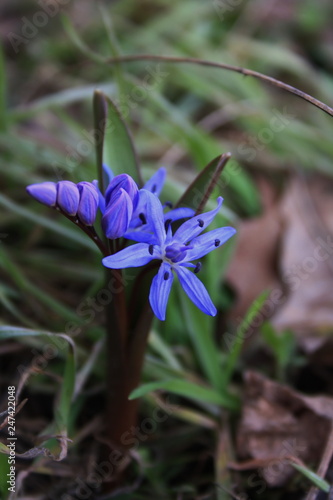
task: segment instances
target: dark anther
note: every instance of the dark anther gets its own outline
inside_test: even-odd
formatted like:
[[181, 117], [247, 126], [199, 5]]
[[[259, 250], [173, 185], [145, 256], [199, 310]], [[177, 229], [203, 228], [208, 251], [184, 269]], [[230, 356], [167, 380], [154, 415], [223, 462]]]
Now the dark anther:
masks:
[[148, 249], [151, 256], [152, 254], [153, 256], [154, 246], [153, 244], [150, 244]]
[[165, 272], [164, 275], [164, 280], [168, 280], [170, 273], [169, 272]]
[[169, 208], [172, 209], [173, 208], [173, 204], [169, 201], [168, 201], [164, 203], [164, 206]]
[[214, 247], [218, 247], [220, 244], [220, 240], [219, 239], [215, 239], [214, 245], [216, 246]]
[[204, 221], [202, 219], [198, 219], [199, 227], [203, 228], [202, 227], [204, 226]]
[[145, 215], [142, 213], [140, 213], [139, 216], [140, 219], [143, 224], [146, 224], [147, 222]]
[[196, 273], [196, 274], [200, 271], [202, 266], [201, 262], [198, 262], [196, 265], [195, 270], [194, 268], [194, 273]]
[[167, 219], [165, 222], [165, 228], [167, 231], [172, 221], [172, 219]]
[[152, 193], [155, 193], [157, 189], [157, 185], [155, 183], [152, 187]]

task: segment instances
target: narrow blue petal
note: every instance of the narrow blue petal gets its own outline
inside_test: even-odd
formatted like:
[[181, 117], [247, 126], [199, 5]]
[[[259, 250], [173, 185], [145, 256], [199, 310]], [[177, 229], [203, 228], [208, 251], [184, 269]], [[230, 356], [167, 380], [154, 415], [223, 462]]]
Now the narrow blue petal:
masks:
[[165, 213], [164, 216], [165, 221], [168, 220], [175, 221], [184, 218], [194, 217], [195, 212], [193, 209], [185, 207], [180, 207], [171, 210]]
[[103, 163], [102, 167], [103, 171], [103, 177], [104, 185], [107, 186], [108, 186], [115, 176], [115, 175], [112, 170], [107, 164]]
[[94, 185], [88, 182], [83, 182], [76, 184], [79, 190], [80, 196], [80, 200], [78, 209], [77, 214], [79, 218], [82, 223], [88, 226], [92, 226], [95, 222], [99, 200], [99, 195], [97, 190]]
[[56, 184], [53, 182], [41, 182], [43, 183], [32, 184], [26, 187], [26, 191], [35, 199], [41, 203], [50, 207], [54, 207], [56, 205], [57, 191]]
[[166, 233], [165, 229], [164, 220], [163, 208], [161, 203], [157, 196], [154, 195], [149, 191], [143, 189], [139, 191], [141, 200], [145, 203], [146, 207], [146, 214], [147, 222], [152, 229], [153, 233], [156, 237], [157, 241], [160, 246], [163, 246], [166, 238]]
[[112, 198], [110, 203], [108, 205], [102, 219], [102, 228], [107, 238], [111, 239], [115, 239], [123, 236], [128, 229], [132, 215], [133, 209], [132, 201], [126, 191], [121, 188]]
[[208, 315], [215, 316], [217, 312], [216, 308], [213, 303], [206, 289], [201, 281], [197, 277], [197, 276], [183, 266], [176, 266], [175, 268], [182, 287], [188, 296], [197, 307], [203, 312]]
[[223, 200], [221, 196], [217, 200], [217, 208], [213, 210], [193, 217], [187, 221], [182, 224], [178, 229], [174, 235], [174, 239], [185, 243], [190, 241], [194, 238], [198, 236], [201, 232], [205, 230], [207, 226], [211, 223], [216, 215], [220, 209]]
[[200, 258], [213, 250], [214, 250], [222, 245], [230, 238], [236, 233], [236, 229], [229, 227], [223, 227], [208, 232], [196, 238], [191, 241], [191, 246], [192, 248], [187, 251], [185, 261], [191, 261]]
[[150, 304], [154, 313], [161, 322], [165, 320], [167, 304], [172, 285], [174, 279], [170, 264], [166, 263], [162, 263], [159, 269], [158, 273], [153, 279], [150, 290], [149, 298]]
[[149, 245], [144, 243], [139, 243], [128, 247], [112, 255], [103, 258], [102, 262], [104, 266], [113, 269], [119, 269], [135, 267], [139, 267], [144, 265], [148, 263], [154, 258], [149, 252]]
[[156, 237], [152, 233], [146, 232], [142, 230], [132, 230], [134, 231], [128, 230], [124, 235], [125, 238], [138, 242], [141, 242], [151, 244], [158, 245], [158, 242]]
[[78, 208], [80, 199], [79, 190], [76, 184], [70, 181], [59, 181], [57, 184], [57, 204], [61, 209], [64, 213], [70, 216], [76, 216]]
[[142, 188], [151, 192], [157, 196], [161, 193], [165, 181], [166, 173], [166, 169], [162, 166], [145, 184]]

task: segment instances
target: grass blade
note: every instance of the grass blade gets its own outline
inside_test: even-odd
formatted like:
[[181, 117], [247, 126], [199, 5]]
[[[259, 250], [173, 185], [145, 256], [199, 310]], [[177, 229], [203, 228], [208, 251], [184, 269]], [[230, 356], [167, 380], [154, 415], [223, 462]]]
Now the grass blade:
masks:
[[225, 386], [227, 386], [234, 371], [247, 333], [251, 327], [253, 320], [257, 318], [264, 303], [269, 295], [269, 291], [263, 291], [259, 296], [253, 303], [250, 307], [245, 316], [243, 320], [237, 329], [235, 334], [230, 344], [231, 345], [227, 345], [230, 351], [227, 356], [225, 367], [223, 368], [222, 377], [223, 377]]
[[237, 398], [230, 396], [225, 396], [215, 390], [186, 380], [174, 379], [169, 379], [169, 380], [147, 383], [135, 389], [130, 395], [129, 399], [135, 399], [156, 390], [163, 390], [197, 401], [220, 405], [227, 409], [236, 410], [239, 406]]

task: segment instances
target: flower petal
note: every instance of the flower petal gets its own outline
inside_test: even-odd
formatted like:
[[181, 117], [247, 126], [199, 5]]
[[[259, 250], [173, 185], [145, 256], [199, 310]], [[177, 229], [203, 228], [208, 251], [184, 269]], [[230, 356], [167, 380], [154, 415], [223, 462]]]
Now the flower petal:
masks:
[[92, 226], [95, 222], [99, 200], [99, 195], [97, 190], [94, 185], [88, 182], [81, 182], [77, 184], [80, 195], [80, 200], [78, 209], [77, 214], [79, 218], [82, 223], [88, 226]]
[[162, 166], [145, 184], [142, 189], [144, 189], [151, 192], [157, 196], [161, 193], [165, 181], [166, 173], [166, 169]]
[[59, 181], [57, 184], [57, 204], [61, 209], [64, 213], [70, 216], [76, 216], [78, 208], [80, 199], [79, 190], [76, 184], [70, 181], [64, 180], [66, 181]]
[[48, 206], [53, 207], [56, 205], [57, 192], [56, 183], [52, 182], [41, 182], [43, 183], [32, 184], [26, 187], [26, 191], [35, 199], [41, 203]]
[[112, 198], [102, 218], [102, 228], [107, 238], [111, 239], [115, 239], [123, 236], [128, 229], [132, 215], [133, 209], [132, 201], [126, 191], [121, 188]]
[[149, 245], [144, 243], [139, 243], [130, 246], [112, 255], [103, 258], [102, 262], [104, 266], [113, 269], [120, 269], [134, 267], [139, 267], [144, 265], [150, 262], [154, 258], [149, 252]]
[[164, 219], [163, 208], [161, 203], [157, 196], [154, 195], [149, 191], [143, 189], [139, 191], [141, 200], [146, 206], [146, 216], [148, 225], [152, 228], [153, 233], [156, 237], [157, 243], [161, 246], [163, 246], [166, 237], [166, 233], [164, 223]]
[[175, 268], [182, 287], [188, 296], [197, 307], [203, 312], [208, 315], [215, 316], [217, 312], [216, 308], [213, 303], [207, 291], [202, 282], [198, 279], [196, 275], [184, 267], [177, 265]]
[[164, 217], [165, 221], [168, 220], [175, 221], [184, 218], [194, 217], [195, 212], [193, 209], [185, 207], [177, 207], [179, 208], [172, 209], [164, 214]]
[[170, 264], [166, 263], [162, 263], [159, 269], [158, 273], [153, 279], [150, 290], [149, 298], [150, 304], [154, 313], [161, 322], [165, 320], [167, 304], [172, 285], [174, 279]]
[[153, 234], [140, 229], [136, 230], [131, 231], [131, 230], [127, 231], [124, 235], [125, 238], [138, 242], [148, 243], [149, 244], [158, 245], [158, 243], [157, 239]]
[[115, 175], [112, 170], [107, 164], [103, 163], [102, 168], [104, 185], [107, 186], [108, 186], [115, 176]]
[[236, 233], [236, 229], [229, 227], [223, 227], [208, 232], [192, 240], [191, 241], [191, 246], [192, 248], [187, 251], [185, 261], [190, 261], [201, 258], [203, 256], [219, 247], [227, 241], [231, 237]]
[[216, 215], [220, 209], [223, 200], [221, 196], [217, 200], [217, 208], [213, 210], [193, 217], [187, 221], [182, 224], [178, 229], [174, 235], [174, 239], [180, 241], [184, 243], [188, 242], [199, 235], [213, 220]]

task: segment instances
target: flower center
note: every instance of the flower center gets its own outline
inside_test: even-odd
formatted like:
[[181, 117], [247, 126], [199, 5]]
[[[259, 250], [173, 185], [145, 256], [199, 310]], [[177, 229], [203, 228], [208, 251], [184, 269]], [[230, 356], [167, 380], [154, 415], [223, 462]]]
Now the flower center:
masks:
[[165, 257], [171, 261], [175, 263], [176, 263], [184, 259], [186, 255], [186, 251], [190, 248], [188, 246], [178, 243], [173, 243], [173, 244], [166, 247], [165, 252]]

